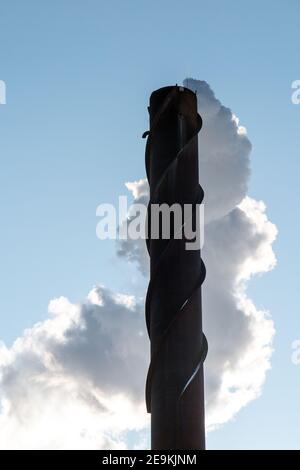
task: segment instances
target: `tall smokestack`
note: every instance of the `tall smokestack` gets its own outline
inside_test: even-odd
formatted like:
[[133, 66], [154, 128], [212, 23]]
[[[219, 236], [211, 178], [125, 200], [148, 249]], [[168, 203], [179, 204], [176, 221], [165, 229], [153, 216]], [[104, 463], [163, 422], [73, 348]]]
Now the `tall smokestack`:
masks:
[[201, 286], [205, 277], [205, 268], [200, 255], [200, 249], [186, 250], [186, 238], [174, 238], [178, 228], [172, 218], [170, 239], [151, 239], [151, 208], [153, 204], [179, 204], [184, 211], [184, 204], [191, 204], [193, 209], [192, 216], [194, 228], [199, 232], [199, 218], [196, 214], [203, 199], [203, 190], [199, 184], [198, 159], [198, 134], [203, 123], [197, 111], [197, 97], [192, 91], [184, 87], [170, 86], [155, 91], [151, 94], [149, 110], [150, 118], [150, 131], [145, 133], [144, 137], [148, 136], [146, 147], [146, 169], [150, 187], [150, 200], [148, 210], [148, 234], [147, 245], [150, 257], [151, 275], [146, 301], [146, 321], [151, 344], [151, 361], [146, 382], [146, 401], [147, 409], [151, 414], [151, 448], [156, 450], [181, 449], [205, 449], [204, 398], [203, 363], [207, 352], [207, 341], [202, 331]]

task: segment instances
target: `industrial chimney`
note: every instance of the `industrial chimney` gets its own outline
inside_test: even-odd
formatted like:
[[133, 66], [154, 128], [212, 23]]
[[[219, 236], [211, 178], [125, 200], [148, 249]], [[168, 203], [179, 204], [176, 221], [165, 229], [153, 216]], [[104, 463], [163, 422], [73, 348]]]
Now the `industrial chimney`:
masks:
[[148, 208], [147, 246], [150, 257], [150, 280], [146, 301], [146, 320], [151, 346], [151, 361], [146, 382], [146, 403], [148, 412], [151, 413], [151, 445], [153, 450], [205, 449], [204, 393], [203, 364], [207, 351], [207, 342], [202, 330], [201, 286], [205, 277], [205, 268], [200, 255], [200, 246], [195, 249], [187, 249], [185, 236], [176, 237], [178, 228], [171, 217], [170, 238], [151, 238], [151, 209], [154, 204], [180, 205], [183, 214], [186, 203], [192, 206], [193, 227], [200, 232], [199, 210], [204, 194], [199, 182], [198, 159], [198, 134], [203, 123], [197, 111], [197, 95], [186, 87], [170, 86], [156, 90], [151, 94], [149, 110], [150, 118], [150, 130], [144, 133], [144, 137], [148, 136], [146, 147], [146, 168], [150, 189], [150, 200]]

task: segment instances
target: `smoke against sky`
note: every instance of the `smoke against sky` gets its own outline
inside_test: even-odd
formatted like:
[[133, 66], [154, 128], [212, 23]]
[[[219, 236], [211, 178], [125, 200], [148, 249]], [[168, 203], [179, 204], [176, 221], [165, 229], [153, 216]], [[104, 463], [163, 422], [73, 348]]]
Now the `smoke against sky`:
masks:
[[[203, 126], [199, 136], [200, 172], [200, 181], [205, 193], [205, 234], [204, 247], [202, 255], [207, 269], [207, 274], [203, 289], [203, 311], [204, 329], [209, 345], [209, 352], [205, 364], [206, 404], [206, 420], [208, 429], [212, 429], [233, 417], [237, 411], [260, 394], [266, 372], [270, 366], [274, 328], [268, 313], [257, 309], [246, 293], [246, 283], [253, 275], [269, 271], [275, 266], [276, 262], [272, 248], [277, 232], [276, 227], [267, 220], [265, 205], [260, 201], [256, 201], [247, 196], [247, 184], [250, 176], [249, 165], [249, 158], [251, 147], [245, 128], [240, 126], [237, 117], [217, 100], [206, 82], [186, 79], [183, 84], [197, 92], [199, 111], [203, 120]], [[127, 240], [120, 243], [119, 255], [130, 261], [136, 262], [143, 274], [148, 272], [149, 262], [146, 248], [143, 240]], [[148, 203], [148, 182], [144, 179], [127, 185], [128, 189], [132, 191], [135, 203]]]
[[147, 362], [147, 340], [144, 330], [143, 306], [137, 303], [133, 297], [113, 293], [103, 287], [99, 286], [92, 289], [87, 298], [81, 305], [73, 305], [64, 297], [53, 300], [49, 303], [49, 319], [36, 325], [25, 331], [22, 337], [18, 338], [9, 350], [3, 345], [0, 349], [1, 367], [0, 371], [1, 395], [0, 434], [0, 449], [29, 449], [33, 448], [52, 449], [91, 449], [104, 448], [109, 449], [125, 447], [123, 436], [124, 431], [143, 429], [148, 424], [149, 418], [146, 414], [142, 398]]
[[[3, 343], [0, 349], [0, 448], [123, 448], [128, 446], [128, 433], [135, 430], [141, 437], [140, 443], [137, 437], [136, 445], [144, 446], [144, 431], [150, 423], [144, 406], [144, 385], [149, 357], [149, 346], [144, 321], [143, 302], [129, 295], [117, 294], [102, 286], [95, 286], [79, 306], [62, 297], [51, 301], [49, 305], [49, 318], [25, 331], [8, 350]], [[249, 179], [249, 159], [251, 145], [244, 127], [239, 126], [238, 120], [229, 109], [221, 105], [206, 82], [187, 79], [184, 84], [198, 93], [199, 110], [204, 122], [200, 135], [200, 181], [205, 191], [205, 241], [203, 256], [207, 269], [207, 277], [203, 287], [204, 330], [209, 341], [209, 353], [205, 363], [207, 420], [208, 430], [227, 422], [244, 406], [260, 394], [270, 362], [274, 329], [273, 323], [268, 313], [257, 309], [245, 290], [251, 276], [271, 270], [276, 262], [272, 247], [277, 232], [275, 226], [268, 221], [264, 204], [247, 196], [247, 183]], [[149, 262], [144, 240], [127, 240], [117, 245], [118, 256], [128, 262], [135, 262], [143, 275], [147, 275]], [[126, 184], [136, 202], [148, 202], [148, 189], [146, 180]]]

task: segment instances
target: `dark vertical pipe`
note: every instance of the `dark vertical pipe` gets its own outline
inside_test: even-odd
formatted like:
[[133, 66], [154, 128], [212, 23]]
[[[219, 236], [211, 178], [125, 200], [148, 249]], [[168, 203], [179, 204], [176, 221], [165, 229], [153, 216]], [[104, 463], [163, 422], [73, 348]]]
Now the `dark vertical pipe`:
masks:
[[151, 341], [151, 361], [148, 373], [146, 388], [146, 400], [148, 412], [151, 412], [151, 435], [152, 449], [205, 449], [203, 362], [207, 351], [207, 343], [202, 331], [201, 286], [205, 277], [205, 269], [200, 256], [200, 249], [186, 250], [186, 238], [174, 239], [175, 226], [172, 220], [170, 239], [151, 239], [151, 208], [153, 204], [180, 204], [183, 210], [184, 204], [193, 204], [193, 225], [199, 232], [199, 219], [195, 216], [204, 195], [198, 179], [198, 133], [203, 122], [197, 112], [197, 97], [191, 90], [176, 86], [162, 88], [152, 93], [149, 106], [150, 122], [150, 131], [145, 133], [148, 137], [146, 148], [146, 167], [150, 188], [150, 200], [148, 210], [148, 236], [147, 245], [150, 257], [151, 275], [146, 302], [146, 318], [149, 336]]

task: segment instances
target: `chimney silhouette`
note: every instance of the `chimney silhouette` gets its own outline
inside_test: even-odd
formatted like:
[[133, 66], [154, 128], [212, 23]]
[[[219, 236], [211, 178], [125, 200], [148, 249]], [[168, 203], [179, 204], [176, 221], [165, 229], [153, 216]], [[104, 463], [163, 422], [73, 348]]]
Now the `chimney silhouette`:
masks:
[[199, 183], [198, 154], [198, 133], [202, 126], [202, 120], [197, 111], [197, 96], [189, 89], [175, 85], [158, 89], [151, 94], [149, 110], [150, 120], [150, 130], [142, 136], [147, 138], [145, 157], [147, 175], [150, 187], [150, 197], [147, 220], [147, 246], [150, 257], [150, 280], [146, 300], [146, 320], [151, 346], [151, 357], [146, 386], [146, 403], [148, 412], [151, 413], [151, 446], [153, 450], [186, 449], [205, 449], [204, 383], [203, 374], [203, 363], [207, 353], [207, 342], [202, 330], [201, 286], [205, 278], [205, 268], [200, 255], [200, 247], [190, 250], [186, 249], [187, 239], [175, 237], [178, 228], [171, 217], [171, 234], [169, 239], [165, 239], [161, 236], [151, 239], [151, 208], [153, 204], [179, 204], [184, 212], [184, 204], [191, 204], [192, 210], [193, 227], [200, 233], [199, 208], [205, 194]]

